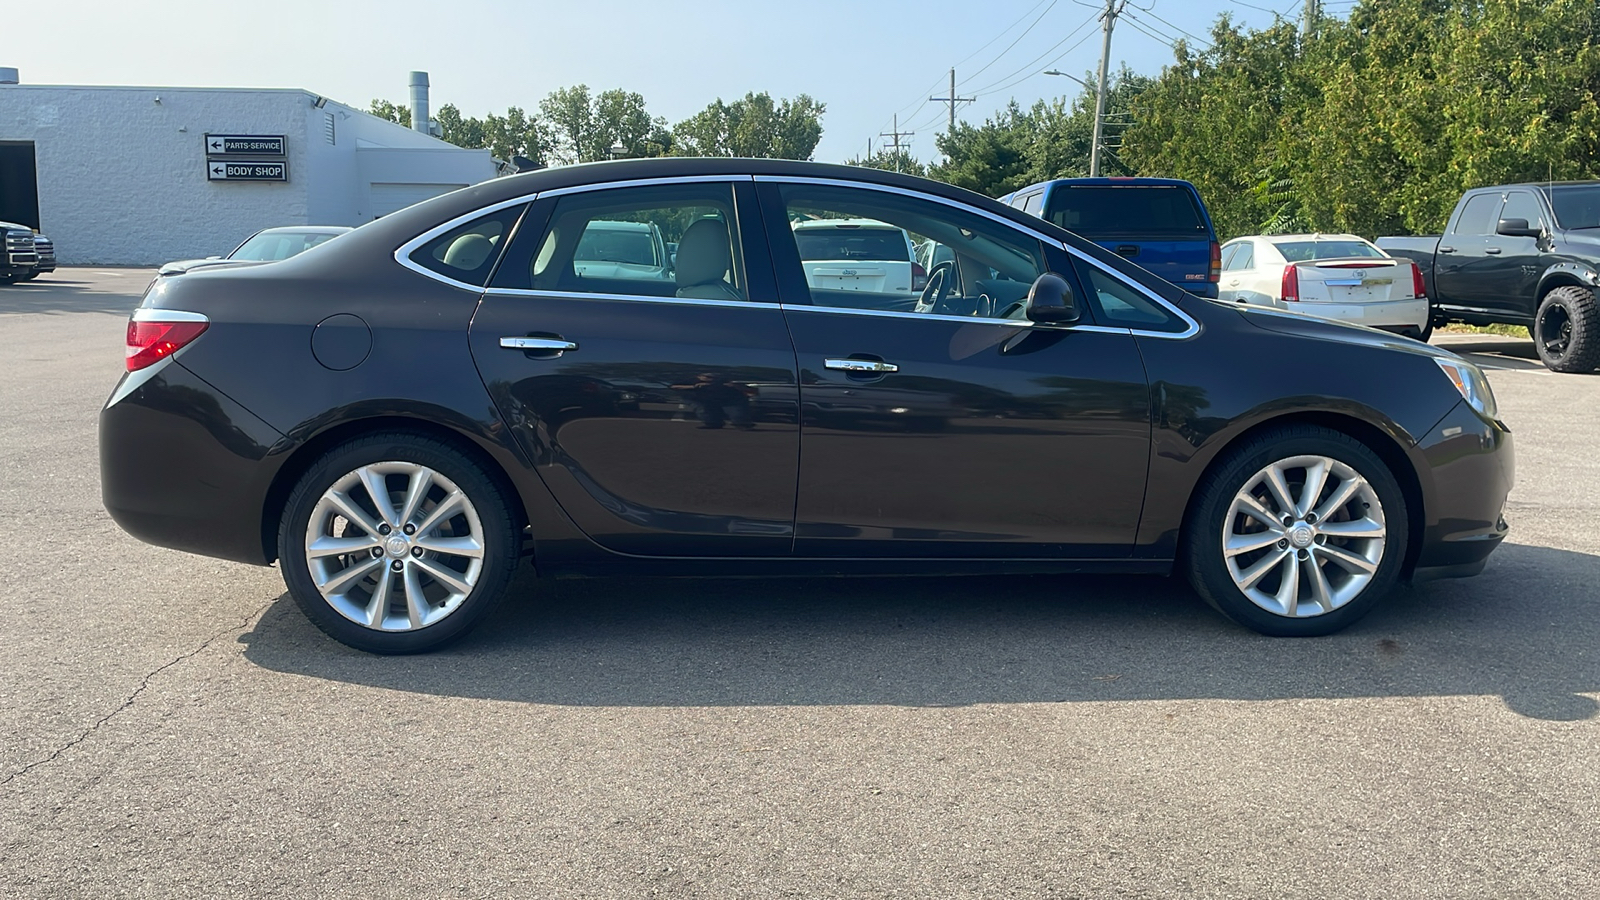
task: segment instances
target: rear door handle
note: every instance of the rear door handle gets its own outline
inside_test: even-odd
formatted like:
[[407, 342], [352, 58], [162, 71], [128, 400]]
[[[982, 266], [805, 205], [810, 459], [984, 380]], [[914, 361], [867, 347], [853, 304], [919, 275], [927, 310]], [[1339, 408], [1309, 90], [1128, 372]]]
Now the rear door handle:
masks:
[[1501, 253], [1503, 249], [1496, 247], [1487, 247], [1484, 252], [1491, 255], [1497, 255]]
[[1450, 247], [1444, 247], [1442, 246], [1438, 248], [1438, 252], [1443, 253], [1454, 253], [1456, 248]]
[[827, 358], [824, 363], [826, 369], [849, 372], [862, 373], [893, 373], [898, 372], [898, 366], [887, 362], [861, 359], [839, 358]]
[[502, 348], [526, 351], [553, 351], [552, 356], [558, 356], [567, 351], [576, 351], [580, 346], [575, 342], [559, 338], [520, 336], [506, 336], [499, 339], [499, 343]]

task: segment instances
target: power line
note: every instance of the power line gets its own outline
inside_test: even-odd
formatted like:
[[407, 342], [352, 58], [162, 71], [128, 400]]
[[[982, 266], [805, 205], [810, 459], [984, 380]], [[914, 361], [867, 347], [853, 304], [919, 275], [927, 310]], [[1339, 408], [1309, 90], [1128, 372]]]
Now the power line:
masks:
[[958, 96], [956, 90], [956, 70], [953, 66], [950, 70], [950, 91], [949, 96], [944, 98], [930, 97], [929, 101], [947, 103], [949, 107], [949, 126], [948, 130], [949, 134], [954, 134], [956, 109], [959, 104], [975, 102], [976, 98], [972, 97], [963, 98]]
[[997, 86], [1009, 81], [1016, 76], [1024, 72], [1028, 72], [1027, 78], [1038, 73], [1031, 71], [1042, 65], [1051, 65], [1081, 44], [1082, 40], [1068, 48], [1048, 62], [1042, 62], [1059, 48], [1096, 21], [1097, 16], [1090, 16], [1069, 32], [1060, 40], [1026, 64], [990, 84], [972, 91], [975, 96], [984, 96], [990, 93], [994, 93]]
[[[993, 59], [968, 77], [975, 78], [1001, 59], [1025, 37], [1029, 34], [1055, 6], [1058, 0], [1050, 0], [1050, 4], [1039, 17], [1022, 32], [1003, 50]], [[951, 93], [954, 94], [954, 88]]]

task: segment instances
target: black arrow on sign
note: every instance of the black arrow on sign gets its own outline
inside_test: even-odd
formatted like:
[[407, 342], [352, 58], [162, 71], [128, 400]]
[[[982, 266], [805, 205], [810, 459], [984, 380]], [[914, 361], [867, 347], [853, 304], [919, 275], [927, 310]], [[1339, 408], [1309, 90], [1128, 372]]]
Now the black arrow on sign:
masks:
[[218, 163], [213, 165], [210, 172], [214, 175], [226, 175], [226, 168], [225, 164]]
[[220, 150], [223, 146], [223, 142], [219, 140], [213, 140], [210, 146], [214, 150]]

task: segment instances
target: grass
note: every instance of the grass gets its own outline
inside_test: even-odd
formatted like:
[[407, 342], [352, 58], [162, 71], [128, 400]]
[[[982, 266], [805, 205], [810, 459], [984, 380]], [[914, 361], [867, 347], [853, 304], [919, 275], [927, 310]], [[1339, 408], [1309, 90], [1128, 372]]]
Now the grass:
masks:
[[1466, 334], [1492, 334], [1527, 339], [1529, 335], [1528, 329], [1523, 326], [1504, 324], [1493, 324], [1485, 326], [1477, 326], [1458, 323], [1451, 323], [1436, 330], [1441, 333]]

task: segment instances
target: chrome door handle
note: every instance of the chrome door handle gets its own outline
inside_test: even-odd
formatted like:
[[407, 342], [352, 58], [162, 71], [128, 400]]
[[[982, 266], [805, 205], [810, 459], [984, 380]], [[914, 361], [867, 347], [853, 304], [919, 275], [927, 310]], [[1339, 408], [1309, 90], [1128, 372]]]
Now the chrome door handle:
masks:
[[1489, 247], [1484, 250], [1485, 254], [1497, 255], [1501, 253], [1503, 249], [1496, 247]]
[[576, 351], [579, 347], [578, 343], [558, 338], [553, 338], [518, 336], [506, 336], [500, 338], [499, 343], [501, 348], [529, 351], [555, 351], [556, 355], [566, 351]]
[[1442, 247], [1438, 247], [1438, 252], [1443, 253], [1454, 253], [1456, 248], [1450, 247]]
[[860, 373], [891, 373], [898, 372], [898, 366], [894, 364], [880, 361], [860, 359], [834, 358], [828, 358], [824, 360], [826, 369]]

